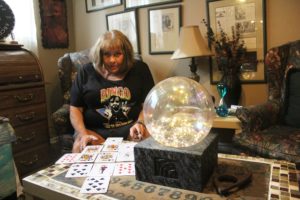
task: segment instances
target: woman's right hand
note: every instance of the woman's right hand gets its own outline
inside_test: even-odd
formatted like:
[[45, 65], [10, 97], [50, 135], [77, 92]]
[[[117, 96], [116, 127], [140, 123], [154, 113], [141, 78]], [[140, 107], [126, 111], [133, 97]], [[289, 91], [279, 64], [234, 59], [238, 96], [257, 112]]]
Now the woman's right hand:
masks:
[[105, 140], [99, 135], [95, 132], [90, 130], [87, 130], [87, 134], [78, 134], [76, 138], [75, 139], [73, 146], [72, 152], [75, 153], [79, 153], [83, 151], [85, 147], [89, 144], [96, 145], [102, 144]]

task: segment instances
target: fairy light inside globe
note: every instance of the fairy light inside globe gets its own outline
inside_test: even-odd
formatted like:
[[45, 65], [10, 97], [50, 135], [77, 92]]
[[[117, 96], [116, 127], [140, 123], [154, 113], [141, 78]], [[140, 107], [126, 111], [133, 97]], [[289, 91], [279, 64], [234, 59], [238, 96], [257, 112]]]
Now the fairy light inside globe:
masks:
[[147, 96], [144, 103], [144, 119], [146, 127], [153, 138], [162, 145], [174, 147], [186, 147], [191, 146], [200, 142], [209, 134], [215, 114], [214, 105], [211, 97], [203, 86], [199, 83], [191, 79], [184, 77], [171, 77], [160, 82], [154, 86]]

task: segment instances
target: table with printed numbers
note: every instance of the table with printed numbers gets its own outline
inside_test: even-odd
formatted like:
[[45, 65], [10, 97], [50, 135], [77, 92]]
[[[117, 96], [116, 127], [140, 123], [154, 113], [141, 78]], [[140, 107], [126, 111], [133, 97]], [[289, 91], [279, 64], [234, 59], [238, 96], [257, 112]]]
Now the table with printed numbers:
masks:
[[[282, 161], [267, 159], [242, 156], [223, 154], [218, 154], [218, 169], [229, 168], [238, 169], [240, 165], [252, 171], [252, 181], [245, 187], [225, 197], [217, 194], [213, 183], [214, 173], [206, 185], [204, 190], [200, 192], [192, 191], [144, 182], [136, 180], [134, 174], [123, 175], [111, 173], [107, 190], [105, 193], [82, 193], [82, 188], [87, 177], [65, 177], [74, 163], [63, 163], [59, 162], [45, 169], [31, 175], [23, 179], [24, 194], [28, 200], [37, 198], [40, 199], [58, 200], [75, 199], [89, 199], [93, 200], [100, 199], [123, 199], [132, 200], [139, 199], [143, 200], [154, 199], [182, 199], [189, 200], [200, 199], [204, 200], [211, 199], [272, 199], [289, 199], [293, 200], [300, 199], [299, 184], [299, 172], [296, 168], [295, 164], [286, 161]], [[117, 158], [115, 163], [118, 163]]]

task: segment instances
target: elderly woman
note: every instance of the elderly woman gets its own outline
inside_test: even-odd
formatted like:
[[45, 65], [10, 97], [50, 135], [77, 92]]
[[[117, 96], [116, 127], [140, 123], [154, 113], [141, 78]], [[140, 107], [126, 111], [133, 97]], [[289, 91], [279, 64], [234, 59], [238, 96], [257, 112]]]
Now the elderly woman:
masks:
[[73, 145], [73, 152], [81, 152], [88, 143], [97, 144], [104, 142], [107, 137], [120, 137], [131, 140], [138, 141], [149, 136], [143, 121], [142, 109], [143, 103], [150, 89], [154, 86], [154, 82], [148, 66], [144, 62], [135, 60], [134, 59], [133, 47], [127, 37], [121, 31], [113, 30], [105, 33], [100, 37], [94, 46], [91, 51], [91, 57], [92, 63], [89, 63], [79, 70], [72, 86], [71, 93], [70, 119], [75, 131], [75, 141]]

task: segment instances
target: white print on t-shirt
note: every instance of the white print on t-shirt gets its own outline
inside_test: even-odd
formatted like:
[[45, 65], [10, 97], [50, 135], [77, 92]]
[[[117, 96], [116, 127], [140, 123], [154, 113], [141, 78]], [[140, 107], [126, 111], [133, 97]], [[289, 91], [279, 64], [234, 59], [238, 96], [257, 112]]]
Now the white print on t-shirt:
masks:
[[[108, 120], [106, 126], [112, 127], [116, 127], [116, 126], [121, 124], [123, 125], [128, 123], [128, 114], [131, 109], [131, 108], [128, 104], [128, 100], [130, 100], [131, 96], [130, 91], [126, 88], [119, 87], [116, 87], [112, 88], [103, 89], [100, 91], [101, 97], [101, 102], [104, 103], [104, 108], [97, 109], [97, 112], [107, 119]], [[103, 99], [107, 99], [104, 102]]]

